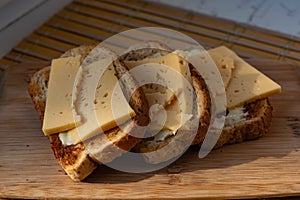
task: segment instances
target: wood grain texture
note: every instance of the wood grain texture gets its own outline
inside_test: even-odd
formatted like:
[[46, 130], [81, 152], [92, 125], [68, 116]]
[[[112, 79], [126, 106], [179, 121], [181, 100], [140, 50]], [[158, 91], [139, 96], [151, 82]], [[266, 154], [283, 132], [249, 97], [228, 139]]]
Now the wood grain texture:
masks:
[[197, 157], [199, 149], [195, 147], [190, 148], [186, 154], [170, 166], [156, 172], [141, 174], [132, 174], [120, 172], [101, 165], [94, 173], [83, 182], [74, 182], [65, 175], [53, 156], [48, 140], [41, 131], [41, 124], [27, 91], [27, 83], [29, 76], [48, 63], [30, 63], [11, 66], [8, 70], [5, 80], [0, 102], [0, 197], [5, 198], [74, 198], [107, 199], [144, 199], [163, 198], [167, 199], [190, 198], [244, 198], [300, 195], [300, 86], [299, 77], [295, 72], [295, 66], [284, 62], [258, 59], [251, 59], [250, 62], [274, 80], [280, 83], [282, 87], [282, 94], [271, 97], [271, 102], [274, 108], [274, 117], [270, 131], [266, 136], [258, 140], [227, 146], [212, 152], [205, 158], [201, 160]]

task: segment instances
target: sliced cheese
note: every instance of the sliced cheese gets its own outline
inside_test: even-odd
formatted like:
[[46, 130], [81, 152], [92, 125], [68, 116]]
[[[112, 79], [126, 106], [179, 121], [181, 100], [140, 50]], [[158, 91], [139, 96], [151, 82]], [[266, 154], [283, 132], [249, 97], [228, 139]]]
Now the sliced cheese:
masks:
[[[98, 84], [94, 101], [96, 117], [100, 126], [104, 132], [118, 125], [117, 123], [121, 124], [135, 115], [135, 113], [128, 103], [122, 91], [115, 73], [114, 69], [111, 64], [108, 69], [105, 71]], [[111, 108], [114, 107], [114, 109]]]
[[170, 53], [164, 56], [157, 57], [153, 58], [145, 59], [138, 61], [125, 61], [125, 65], [130, 69], [143, 64], [153, 63], [162, 64], [167, 66], [175, 70], [184, 76], [189, 82], [191, 81], [191, 77], [190, 72], [188, 66], [188, 64], [185, 59], [181, 57], [175, 52], [174, 53]]
[[190, 63], [191, 63], [203, 78], [204, 79], [209, 90], [212, 103], [212, 120], [217, 114], [225, 112], [226, 108], [226, 94], [224, 84], [222, 78], [218, 69], [215, 64], [212, 60], [207, 52], [202, 49], [196, 49], [198, 48], [188, 51], [184, 51], [178, 50], [177, 53], [183, 57]]
[[78, 116], [74, 118], [72, 112], [73, 108], [72, 103], [72, 93], [75, 79], [77, 71], [80, 66], [80, 56], [75, 56], [77, 57], [72, 57], [55, 59], [52, 61], [49, 80], [48, 87], [46, 104], [44, 117], [42, 129], [45, 135], [48, 135], [65, 131], [75, 128], [75, 124], [80, 122], [80, 117]]
[[158, 104], [154, 104], [149, 108], [149, 112], [150, 122], [148, 125], [147, 130], [148, 133], [151, 133], [152, 137], [154, 135], [164, 128], [165, 123], [167, 119], [167, 115], [166, 112], [163, 112], [164, 110], [163, 106], [162, 106]]
[[235, 67], [232, 74], [232, 77], [227, 88], [226, 94], [227, 98], [227, 108], [231, 109], [244, 104], [250, 102], [263, 98], [267, 97], [273, 94], [280, 93], [282, 88], [276, 83], [253, 67], [228, 48], [222, 46], [208, 51], [211, 54], [217, 53], [225, 57], [229, 57], [233, 59]]
[[[176, 71], [182, 75], [186, 80], [190, 82], [191, 81], [191, 77], [187, 62], [182, 58], [175, 53], [170, 53], [166, 55], [153, 58], [146, 59], [138, 61], [125, 61], [125, 65], [127, 66], [129, 70], [132, 69], [137, 66], [141, 66], [144, 64], [154, 63], [158, 64], [162, 64]], [[157, 93], [152, 95], [148, 95], [148, 102], [152, 102], [156, 100], [157, 100], [159, 92], [163, 95], [164, 95], [165, 101], [162, 105], [166, 105], [173, 101], [176, 95], [177, 94], [173, 95], [169, 92], [165, 90], [167, 89], [159, 86], [153, 83], [154, 84], [149, 84], [144, 86], [143, 89], [145, 93], [146, 94], [153, 93]], [[181, 89], [184, 87], [183, 85]]]
[[175, 95], [171, 90], [167, 89], [165, 89], [165, 90], [151, 93], [144, 90], [149, 106], [156, 104], [163, 105], [161, 106], [165, 107], [169, 105], [172, 104], [175, 99]]
[[230, 81], [232, 77], [232, 75], [234, 68], [234, 62], [233, 58], [220, 54], [220, 52], [216, 51], [208, 51], [210, 56], [211, 56], [214, 61], [215, 62], [217, 67], [220, 72], [222, 79], [223, 80], [225, 89], [227, 89]]
[[190, 113], [183, 113], [180, 107], [181, 107], [181, 103], [176, 99], [174, 103], [173, 103], [167, 107], [166, 108], [167, 118], [164, 128], [165, 126], [165, 129], [173, 131], [174, 133], [178, 130], [180, 129], [183, 130], [190, 130], [187, 124], [185, 123], [189, 120], [190, 120], [193, 115]]
[[[168, 82], [172, 82], [172, 84], [174, 91], [172, 91], [164, 87], [159, 87], [158, 84], [150, 84], [144, 86], [143, 89], [146, 95], [150, 107], [151, 106], [157, 104], [162, 105], [161, 107], [157, 107], [150, 112], [151, 120], [150, 129], [159, 129], [163, 127], [164, 130], [169, 130], [175, 134], [177, 130], [183, 126], [192, 116], [192, 101], [191, 92], [187, 88], [187, 83], [191, 84], [191, 76], [188, 64], [185, 59], [175, 52], [163, 56], [146, 59], [139, 61], [126, 61], [125, 63], [128, 68], [131, 69], [138, 66], [142, 66], [146, 64], [150, 66], [151, 63], [160, 64], [178, 72], [177, 76], [165, 70], [161, 70], [161, 73], [156, 77], [161, 77]], [[145, 76], [150, 76], [146, 71], [142, 74]], [[154, 83], [158, 83], [158, 80], [155, 80]], [[153, 65], [154, 68], [157, 65]]]
[[[117, 78], [114, 74], [114, 70], [112, 65], [110, 65], [112, 59], [102, 59], [83, 68], [82, 73], [82, 80], [78, 84], [77, 93], [76, 109], [83, 119], [83, 123], [76, 128], [65, 133], [61, 133], [59, 136], [64, 145], [68, 145], [75, 144], [81, 141], [83, 141], [97, 134], [115, 127], [119, 124], [126, 121], [135, 115], [135, 112], [132, 110], [124, 96], [119, 84]], [[104, 71], [103, 70], [109, 65], [108, 69]], [[112, 105], [114, 108], [115, 112], [113, 113]], [[100, 76], [103, 71], [103, 77]]]
[[178, 100], [176, 99], [173, 103], [164, 108], [165, 107], [158, 107], [155, 109], [150, 109], [151, 127], [149, 128], [155, 132], [156, 132], [162, 129], [171, 131], [174, 135], [179, 129], [184, 130], [189, 130], [188, 124], [185, 123], [192, 118], [192, 114], [184, 114], [180, 108], [180, 104]]
[[[175, 133], [187, 120], [191, 118], [192, 114], [193, 104], [193, 91], [192, 86], [189, 80], [191, 80], [189, 69], [187, 65], [185, 65], [186, 69], [185, 68], [186, 73], [184, 73], [190, 77], [184, 76], [180, 73], [180, 68], [176, 68], [179, 70], [174, 70], [174, 68], [165, 64], [165, 61], [163, 65], [161, 62], [155, 63], [152, 62], [150, 58], [146, 60], [150, 63], [146, 63], [132, 67], [131, 72], [136, 79], [139, 85], [145, 85], [151, 83], [155, 83], [151, 89], [155, 89], [156, 85], [160, 85], [164, 87], [159, 87], [157, 92], [150, 90], [150, 93], [145, 93], [150, 106], [159, 104], [159, 106], [152, 110], [150, 108], [150, 116], [151, 122], [149, 125], [149, 129], [156, 132], [160, 130], [160, 128], [171, 130]], [[176, 110], [165, 111], [165, 109], [171, 105], [173, 105], [175, 100], [178, 101], [178, 107], [176, 107]], [[172, 55], [172, 58], [178, 58], [178, 55]], [[165, 92], [160, 90], [165, 87]], [[173, 101], [170, 102], [170, 96]]]

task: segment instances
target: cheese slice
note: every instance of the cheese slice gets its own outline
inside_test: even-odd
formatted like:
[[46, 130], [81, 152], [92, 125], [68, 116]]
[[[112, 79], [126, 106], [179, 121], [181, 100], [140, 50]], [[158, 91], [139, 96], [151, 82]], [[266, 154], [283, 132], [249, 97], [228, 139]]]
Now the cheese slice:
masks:
[[193, 115], [191, 113], [187, 114], [188, 113], [182, 113], [181, 107], [181, 103], [176, 99], [172, 104], [167, 107], [166, 106], [167, 118], [164, 128], [171, 131], [175, 134], [177, 130], [181, 129], [182, 130], [190, 130], [190, 127], [187, 126], [190, 125], [185, 123], [189, 120], [190, 120]]
[[190, 130], [188, 126], [190, 124], [186, 124], [187, 121], [191, 119], [192, 115], [193, 114], [188, 114], [182, 113], [182, 111], [180, 108], [180, 104], [178, 100], [176, 99], [173, 103], [164, 108], [165, 107], [158, 107], [155, 109], [150, 109], [150, 111], [151, 125], [150, 130], [157, 132], [161, 130], [168, 130], [175, 134], [179, 129], [184, 130]]
[[[165, 130], [169, 130], [175, 134], [177, 130], [183, 126], [192, 116], [192, 102], [191, 91], [188, 90], [187, 83], [191, 83], [191, 76], [188, 65], [187, 61], [176, 52], [173, 52], [163, 56], [141, 60], [142, 61], [126, 61], [125, 64], [129, 69], [139, 66], [143, 67], [144, 65], [151, 66], [150, 63], [160, 64], [178, 72], [177, 76], [181, 77], [172, 76], [170, 72], [161, 70], [161, 74], [156, 77], [162, 76], [167, 82], [172, 82], [172, 84], [174, 91], [169, 90], [168, 88], [156, 86], [158, 84], [146, 85], [142, 87], [146, 95], [149, 105], [150, 106], [157, 104], [161, 105], [152, 110], [150, 108], [150, 113], [151, 123], [149, 128], [154, 131], [158, 131], [162, 128]], [[152, 72], [147, 73], [145, 69], [145, 72], [140, 76], [148, 76]], [[157, 83], [157, 80], [153, 81], [153, 82]], [[156, 65], [153, 65], [153, 69]]]
[[[135, 115], [135, 113], [130, 106], [125, 98], [118, 82], [117, 78], [114, 74], [114, 70], [112, 65], [110, 65], [112, 59], [102, 59], [83, 68], [80, 83], [77, 83], [77, 99], [75, 103], [77, 112], [82, 116], [82, 124], [79, 124], [76, 128], [60, 134], [59, 137], [64, 145], [68, 145], [75, 144], [81, 141], [83, 141], [97, 134], [108, 130], [115, 127], [119, 124], [123, 123]], [[109, 66], [107, 70], [103, 70], [108, 66]], [[113, 105], [115, 109], [111, 109]], [[103, 76], [101, 77], [102, 72]]]
[[191, 63], [204, 79], [209, 90], [210, 95], [212, 103], [212, 118], [218, 114], [221, 113], [225, 112], [226, 108], [226, 94], [224, 84], [222, 78], [218, 69], [213, 61], [210, 57], [207, 51], [205, 51], [202, 49], [196, 49], [198, 48], [187, 51], [177, 50], [177, 53], [181, 56], [185, 58], [189, 63]]
[[[138, 61], [125, 61], [125, 64], [128, 68], [130, 70], [137, 66], [141, 66], [144, 64], [154, 63], [158, 64], [162, 64], [178, 72], [179, 73], [189, 82], [191, 81], [191, 77], [189, 69], [188, 64], [185, 59], [179, 56], [175, 53], [170, 53], [166, 55], [153, 58], [145, 59]], [[165, 101], [162, 105], [166, 105], [173, 101], [176, 95], [172, 95], [170, 92], [166, 91], [166, 88], [160, 87], [155, 84], [149, 84], [143, 87], [145, 94], [153, 93], [157, 93], [154, 95], [148, 95], [148, 102], [151, 102], [156, 100], [156, 98], [159, 98], [157, 92], [160, 92], [163, 96], [164, 94]], [[181, 90], [179, 91], [174, 91], [179, 93]], [[183, 85], [181, 89], [184, 87]]]
[[170, 53], [166, 55], [158, 57], [140, 60], [138, 61], [125, 61], [125, 65], [127, 66], [129, 70], [137, 66], [144, 64], [153, 63], [162, 64], [167, 66], [175, 70], [181, 74], [182, 74], [184, 78], [186, 78], [189, 82], [191, 81], [191, 77], [190, 72], [188, 66], [188, 64], [185, 59], [181, 57], [175, 52], [174, 53]]
[[237, 107], [246, 103], [254, 101], [263, 98], [267, 97], [273, 94], [280, 93], [282, 88], [276, 83], [253, 67], [245, 61], [232, 51], [225, 47], [221, 46], [211, 50], [209, 50], [209, 53], [217, 53], [225, 57], [229, 57], [233, 59], [235, 67], [234, 68], [231, 79], [227, 88], [226, 94], [227, 98], [227, 107], [230, 109]]
[[72, 57], [55, 59], [52, 61], [49, 80], [48, 87], [46, 104], [42, 130], [46, 136], [47, 135], [69, 130], [74, 128], [76, 123], [80, 123], [80, 117], [78, 116], [74, 118], [72, 112], [73, 108], [72, 103], [72, 93], [75, 79], [77, 71], [80, 66], [80, 60], [81, 56], [75, 56], [77, 57]]
[[217, 67], [220, 72], [222, 79], [223, 80], [225, 89], [227, 89], [230, 81], [232, 77], [232, 75], [234, 68], [234, 62], [233, 58], [220, 54], [220, 52], [211, 50], [213, 51], [208, 51], [209, 54], [212, 58], [216, 64]]
[[173, 103], [175, 99], [175, 95], [171, 90], [167, 89], [165, 89], [165, 90], [151, 93], [144, 90], [146, 98], [150, 107], [155, 104], [163, 105], [161, 106], [165, 107]]
[[[108, 69], [105, 71], [98, 84], [94, 101], [95, 111], [98, 123], [104, 132], [105, 131], [117, 126], [117, 123], [121, 124], [135, 115], [135, 113], [128, 103], [122, 91], [115, 73], [114, 69], [111, 64]], [[111, 108], [114, 107], [114, 109]]]

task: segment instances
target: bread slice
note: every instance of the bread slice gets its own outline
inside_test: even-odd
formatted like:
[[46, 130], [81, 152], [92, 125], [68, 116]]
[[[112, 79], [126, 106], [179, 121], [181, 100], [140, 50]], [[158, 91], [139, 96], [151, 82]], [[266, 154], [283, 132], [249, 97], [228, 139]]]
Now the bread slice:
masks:
[[[199, 121], [197, 133], [193, 140], [192, 144], [198, 144], [203, 141], [208, 129], [211, 115], [211, 102], [209, 93], [208, 88], [205, 81], [195, 68], [195, 67], [189, 64], [189, 68], [191, 73], [192, 86], [196, 92], [196, 100], [198, 108], [199, 113]], [[157, 57], [166, 55], [172, 51], [167, 45], [156, 41], [146, 41], [148, 42], [143, 42], [132, 46], [128, 48], [128, 50], [124, 53], [120, 59], [124, 61], [137, 61]], [[154, 147], [150, 147], [148, 148], [158, 149], [167, 144], [158, 144]], [[145, 93], [147, 88], [144, 88]], [[144, 142], [149, 140], [145, 139]]]
[[[198, 114], [199, 117], [198, 128], [195, 136], [193, 130], [187, 131], [178, 131], [175, 135], [171, 135], [167, 136], [166, 140], [157, 142], [154, 137], [147, 138], [142, 140], [138, 145], [134, 147], [134, 151], [140, 153], [144, 153], [143, 155], [147, 162], [155, 164], [160, 163], [178, 156], [191, 144], [198, 144], [203, 141], [208, 130], [211, 114], [211, 103], [210, 98], [209, 91], [205, 82], [201, 75], [197, 71], [190, 63], [189, 67], [191, 74], [191, 83], [193, 87], [196, 92], [196, 97], [194, 105], [198, 107], [193, 109], [193, 111], [198, 111], [198, 113], [193, 112], [194, 116]], [[170, 48], [163, 44], [154, 41], [150, 41], [135, 45], [128, 50], [121, 58], [121, 60], [126, 61], [138, 61], [161, 56], [167, 55], [168, 53], [172, 52]], [[163, 148], [167, 146], [168, 144], [168, 148], [164, 148], [164, 150], [158, 153], [151, 153]], [[147, 87], [143, 86], [144, 93], [148, 92], [147, 91]], [[193, 118], [188, 121], [192, 122]], [[160, 87], [154, 86], [158, 89]], [[168, 132], [166, 130], [162, 132]]]
[[[232, 110], [228, 110], [225, 121], [225, 125], [217, 142], [214, 147], [216, 149], [228, 144], [238, 143], [247, 140], [253, 140], [266, 134], [270, 126], [272, 117], [272, 108], [267, 97]], [[144, 153], [144, 157], [147, 162], [154, 164], [165, 161], [166, 158], [170, 158], [178, 156], [184, 149], [179, 148], [185, 137], [188, 137], [189, 133], [179, 134], [169, 136], [164, 140], [159, 142], [155, 141], [155, 137], [144, 139], [134, 147], [134, 152]], [[200, 120], [198, 131], [191, 145], [201, 145], [206, 135], [208, 129], [210, 118], [210, 107], [211, 109], [209, 94], [205, 82], [192, 65], [190, 65], [190, 69], [192, 78], [192, 84], [197, 96], [197, 105], [201, 107]], [[139, 49], [136, 45], [131, 52], [123, 56], [123, 60], [136, 60], [145, 59], [149, 57], [161, 56], [172, 51], [164, 45], [162, 45], [155, 43], [150, 45], [144, 44]], [[152, 153], [168, 145], [172, 148], [166, 148], [167, 151], [164, 151], [158, 154], [156, 153]]]
[[[122, 150], [129, 151], [140, 141], [140, 138], [131, 136], [129, 133], [136, 132], [138, 123], [143, 124], [148, 123], [148, 106], [142, 91], [139, 88], [130, 99], [130, 104], [136, 112], [136, 118], [131, 122], [125, 122], [123, 125], [128, 132], [124, 133], [121, 129], [117, 127], [104, 133], [98, 135], [84, 143], [81, 142], [75, 145], [64, 146], [61, 142], [58, 135], [60, 133], [54, 134], [49, 136], [51, 147], [57, 160], [65, 171], [73, 180], [78, 181], [82, 180], [90, 174], [98, 165], [100, 160], [104, 163], [111, 161], [122, 154]], [[41, 121], [43, 120], [47, 95], [47, 91], [50, 69], [50, 67], [45, 67], [33, 75], [29, 84], [28, 90], [36, 109], [40, 116]], [[83, 61], [95, 47], [93, 44], [89, 46], [82, 46], [69, 50], [60, 57], [67, 57], [81, 55]], [[114, 64], [116, 72], [120, 74], [125, 73], [126, 68], [122, 67], [117, 61]], [[128, 86], [131, 86], [135, 84], [134, 79], [132, 79], [127, 82]], [[112, 142], [110, 143], [104, 142], [107, 138]], [[94, 62], [88, 57], [87, 62]], [[114, 148], [116, 146], [121, 149]]]

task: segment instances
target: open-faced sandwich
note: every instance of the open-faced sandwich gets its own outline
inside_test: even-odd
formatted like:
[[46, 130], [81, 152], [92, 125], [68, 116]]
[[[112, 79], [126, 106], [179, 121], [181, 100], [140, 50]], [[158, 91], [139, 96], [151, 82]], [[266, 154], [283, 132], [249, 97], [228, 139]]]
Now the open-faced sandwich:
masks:
[[[155, 164], [180, 155], [186, 147], [181, 143], [192, 145], [200, 145], [205, 138], [211, 121], [213, 103], [205, 77], [184, 57], [184, 52], [177, 51], [157, 42], [146, 42], [130, 49], [120, 57], [107, 48], [99, 46], [82, 46], [69, 50], [59, 58], [52, 60], [51, 66], [42, 69], [34, 74], [31, 79], [28, 90], [36, 109], [39, 113], [44, 134], [49, 138], [54, 155], [67, 174], [74, 180], [82, 180], [90, 174], [98, 165], [110, 162], [128, 151], [144, 154], [145, 161]], [[214, 148], [218, 148], [226, 144], [231, 144], [254, 139], [264, 135], [270, 127], [272, 116], [272, 108], [267, 96], [280, 92], [280, 86], [251, 66], [232, 51], [223, 46], [208, 50], [208, 52], [221, 74], [226, 93], [227, 107], [224, 127]], [[143, 65], [150, 67], [149, 63], [161, 64], [181, 75], [193, 89], [195, 95], [191, 95], [190, 90], [181, 79], [177, 79], [169, 74], [164, 77], [155, 77], [174, 84], [172, 89], [155, 82], [145, 84], [140, 87], [139, 81], [148, 75], [146, 70], [138, 76], [129, 72]], [[201, 53], [192, 53], [193, 59], [201, 59]], [[150, 154], [161, 149], [159, 154]], [[165, 146], [172, 146], [163, 152]]]

